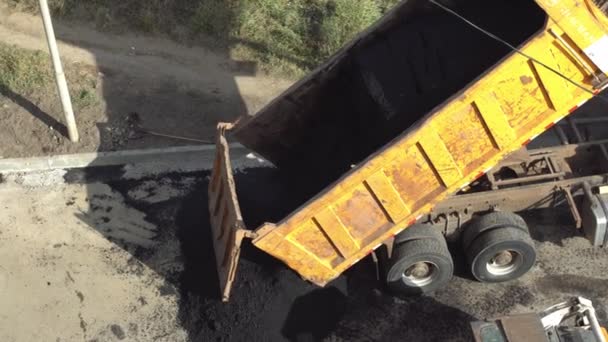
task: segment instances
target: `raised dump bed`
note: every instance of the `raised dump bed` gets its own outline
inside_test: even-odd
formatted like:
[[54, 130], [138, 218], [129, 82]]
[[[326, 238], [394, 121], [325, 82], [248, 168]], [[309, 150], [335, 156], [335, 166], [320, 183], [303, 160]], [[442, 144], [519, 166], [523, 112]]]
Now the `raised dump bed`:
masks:
[[[255, 246], [280, 259], [308, 280], [322, 286], [416, 221], [441, 201], [478, 178], [507, 155], [517, 150], [593, 96], [603, 86], [608, 64], [607, 20], [594, 3], [574, 0], [456, 0], [434, 3], [427, 0], [409, 0], [401, 3], [378, 23], [356, 39], [310, 75], [296, 84], [254, 116], [242, 118], [235, 124], [221, 124], [218, 134], [218, 152], [209, 192], [216, 251], [224, 298], [228, 298], [235, 272], [242, 238], [251, 237]], [[266, 224], [254, 230], [247, 229], [240, 213], [225, 137], [226, 132], [292, 176], [294, 192], [304, 193], [302, 204], [280, 222]], [[498, 41], [467, 22], [463, 18], [499, 37]], [[509, 45], [522, 49], [517, 53]]]

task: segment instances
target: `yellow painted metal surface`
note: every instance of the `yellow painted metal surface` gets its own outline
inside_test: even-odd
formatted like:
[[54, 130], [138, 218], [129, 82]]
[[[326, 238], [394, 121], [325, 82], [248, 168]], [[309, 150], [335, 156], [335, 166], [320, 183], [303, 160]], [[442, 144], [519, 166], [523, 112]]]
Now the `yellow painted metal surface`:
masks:
[[225, 130], [225, 125], [220, 124], [218, 128], [221, 133], [217, 138], [215, 162], [209, 183], [208, 192], [210, 223], [212, 230], [212, 239], [216, 262], [219, 284], [223, 301], [228, 301], [230, 293], [236, 274], [240, 252], [241, 243], [246, 234], [246, 232], [237, 198], [231, 163], [230, 162], [228, 144], [223, 134]]
[[[505, 59], [459, 95], [441, 106], [420, 125], [368, 159], [345, 176], [337, 183], [278, 224], [269, 224], [258, 229], [254, 245], [280, 259], [307, 279], [319, 285], [324, 285], [379, 246], [383, 242], [409, 226], [441, 200], [472, 182], [510, 153], [517, 150], [591, 97], [588, 93], [534, 61], [515, 53]], [[589, 7], [593, 3], [579, 0], [538, 0], [550, 17], [545, 28], [522, 47], [523, 52], [550, 66], [591, 91], [593, 75], [601, 68], [583, 52], [606, 38], [605, 19], [597, 17], [601, 13]]]

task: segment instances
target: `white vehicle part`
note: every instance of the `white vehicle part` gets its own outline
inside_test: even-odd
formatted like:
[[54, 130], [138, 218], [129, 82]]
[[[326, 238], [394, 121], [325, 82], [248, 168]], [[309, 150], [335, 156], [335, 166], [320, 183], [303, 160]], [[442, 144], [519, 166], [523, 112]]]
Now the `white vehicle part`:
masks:
[[559, 326], [568, 319], [573, 317], [578, 318], [579, 326], [577, 327], [591, 330], [594, 336], [598, 342], [606, 342], [597, 318], [595, 310], [591, 301], [582, 297], [576, 297], [568, 301], [552, 306], [541, 313], [541, 321], [546, 332], [552, 330]]

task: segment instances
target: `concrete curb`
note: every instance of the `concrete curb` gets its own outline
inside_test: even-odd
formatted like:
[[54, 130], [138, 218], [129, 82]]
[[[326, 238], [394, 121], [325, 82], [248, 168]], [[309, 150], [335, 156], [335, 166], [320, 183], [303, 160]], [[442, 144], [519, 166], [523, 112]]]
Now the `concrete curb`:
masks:
[[[207, 170], [212, 168], [215, 155], [215, 145], [198, 145], [196, 146], [188, 146], [153, 149], [131, 150], [112, 152], [97, 152], [26, 158], [0, 159], [0, 173], [11, 173], [45, 171], [61, 169], [125, 165], [152, 163], [159, 163], [177, 168], [182, 164], [189, 169]], [[230, 144], [231, 159], [239, 159], [247, 156], [250, 152], [240, 144]]]

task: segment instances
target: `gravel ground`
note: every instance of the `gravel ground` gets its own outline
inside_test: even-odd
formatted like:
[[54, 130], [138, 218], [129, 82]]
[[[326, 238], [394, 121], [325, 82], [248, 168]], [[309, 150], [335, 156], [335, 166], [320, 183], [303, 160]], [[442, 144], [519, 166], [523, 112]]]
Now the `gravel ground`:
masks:
[[[232, 298], [229, 304], [219, 302], [206, 210], [207, 173], [177, 173], [133, 179], [105, 180], [94, 176], [101, 174], [121, 175], [120, 168], [93, 173], [55, 171], [51, 182], [40, 182], [50, 176], [8, 176], [0, 187], [0, 204], [5, 214], [0, 217], [0, 324], [0, 341], [54, 340], [58, 341], [242, 341], [322, 340], [333, 341], [468, 341], [470, 320], [513, 313], [537, 311], [575, 295], [585, 296], [595, 301], [602, 322], [607, 324], [608, 284], [604, 270], [608, 267], [608, 251], [591, 247], [572, 226], [564, 211], [540, 212], [528, 217], [539, 253], [538, 265], [525, 277], [509, 283], [487, 285], [472, 281], [462, 265], [461, 253], [454, 248], [458, 273], [448, 287], [428, 297], [396, 298], [385, 294], [375, 278], [373, 264], [366, 259], [323, 290], [309, 284], [279, 262], [248, 245], [244, 249]], [[289, 207], [288, 180], [277, 175], [275, 169], [245, 169], [237, 174], [237, 187], [247, 224], [253, 228], [264, 220], [277, 221]]]

